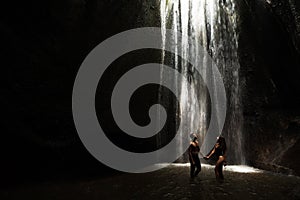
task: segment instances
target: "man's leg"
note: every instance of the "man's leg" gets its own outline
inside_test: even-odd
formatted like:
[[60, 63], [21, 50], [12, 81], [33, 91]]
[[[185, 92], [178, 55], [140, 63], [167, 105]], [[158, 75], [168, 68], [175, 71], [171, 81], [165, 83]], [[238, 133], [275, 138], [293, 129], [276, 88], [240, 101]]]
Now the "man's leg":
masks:
[[190, 177], [193, 178], [194, 176], [195, 166], [196, 165], [191, 162], [190, 165]]
[[197, 156], [196, 162], [195, 160], [195, 164], [197, 168], [197, 170], [195, 172], [195, 176], [197, 176], [201, 170], [201, 165], [200, 160]]

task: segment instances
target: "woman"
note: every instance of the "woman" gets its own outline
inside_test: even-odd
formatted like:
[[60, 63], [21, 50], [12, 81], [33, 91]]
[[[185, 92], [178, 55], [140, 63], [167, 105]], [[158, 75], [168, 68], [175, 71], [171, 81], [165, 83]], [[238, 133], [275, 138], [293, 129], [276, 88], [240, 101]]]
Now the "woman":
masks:
[[225, 138], [221, 136], [217, 138], [217, 141], [215, 145], [211, 151], [208, 155], [203, 158], [205, 159], [209, 159], [212, 155], [216, 156], [217, 160], [215, 168], [215, 173], [217, 181], [218, 180], [223, 180], [224, 178], [222, 168], [223, 170], [223, 165], [227, 164], [226, 163], [226, 145]]

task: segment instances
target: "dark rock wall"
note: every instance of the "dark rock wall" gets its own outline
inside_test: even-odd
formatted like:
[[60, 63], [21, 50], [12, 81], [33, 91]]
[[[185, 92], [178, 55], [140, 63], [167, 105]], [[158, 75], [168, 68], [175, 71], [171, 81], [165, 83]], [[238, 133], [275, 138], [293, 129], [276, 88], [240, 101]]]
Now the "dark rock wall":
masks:
[[245, 77], [246, 82], [243, 97], [245, 126], [244, 130], [248, 163], [261, 168], [286, 173], [300, 174], [299, 160], [297, 156], [300, 152], [300, 104], [300, 78], [299, 25], [299, 4], [294, 1], [252, 1], [248, 0], [240, 4], [241, 10], [240, 55], [240, 59], [242, 70], [241, 76]]
[[3, 122], [1, 134], [1, 176], [12, 182], [21, 178], [39, 179], [43, 177], [58, 177], [75, 169], [79, 169], [70, 176], [76, 176], [97, 173], [106, 173], [107, 169], [98, 162], [86, 151], [78, 137], [73, 123], [72, 112], [72, 89], [76, 74], [84, 58], [94, 47], [107, 38], [115, 34], [128, 29], [144, 26], [159, 26], [158, 1], [115, 0], [47, 0], [45, 1], [24, 1], [18, 2], [6, 1], [2, 3], [0, 15], [1, 43], [2, 77], [3, 87], [1, 98]]

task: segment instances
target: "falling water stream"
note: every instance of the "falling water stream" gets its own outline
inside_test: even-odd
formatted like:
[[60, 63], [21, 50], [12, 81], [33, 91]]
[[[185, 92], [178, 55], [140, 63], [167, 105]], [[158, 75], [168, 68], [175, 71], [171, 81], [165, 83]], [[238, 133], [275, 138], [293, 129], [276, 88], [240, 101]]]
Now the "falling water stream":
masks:
[[[185, 134], [198, 133], [202, 154], [207, 154], [212, 147], [210, 142], [207, 141], [206, 132], [210, 122], [211, 118], [210, 111], [211, 111], [210, 96], [215, 94], [209, 94], [205, 85], [201, 77], [195, 73], [193, 68], [185, 61], [192, 57], [196, 60], [196, 64], [201, 66], [201, 74], [206, 76], [210, 66], [206, 63], [208, 58], [200, 58], [200, 52], [203, 47], [212, 58], [222, 75], [226, 90], [227, 100], [227, 111], [226, 122], [222, 134], [226, 139], [228, 150], [228, 157], [231, 162], [235, 164], [245, 164], [242, 132], [243, 122], [241, 101], [240, 72], [240, 68], [238, 60], [238, 14], [236, 8], [235, 0], [161, 0], [161, 5], [160, 9], [161, 15], [161, 27], [163, 38], [162, 44], [165, 45], [166, 40], [174, 40], [177, 45], [175, 52], [178, 52], [180, 56], [175, 56], [171, 60], [174, 67], [188, 78], [189, 83], [181, 82], [174, 74], [174, 77], [166, 77], [165, 71], [161, 71], [161, 81], [171, 78], [180, 95], [180, 108], [177, 112], [179, 116], [187, 115], [190, 123], [179, 130], [179, 134]], [[180, 38], [176, 33], [178, 31], [194, 39], [194, 44], [189, 44], [184, 38]], [[174, 38], [165, 38], [166, 29], [172, 29], [174, 32]], [[162, 55], [163, 61], [169, 59], [163, 51]], [[183, 148], [180, 141], [178, 141], [178, 148]], [[215, 137], [211, 139], [215, 141]]]

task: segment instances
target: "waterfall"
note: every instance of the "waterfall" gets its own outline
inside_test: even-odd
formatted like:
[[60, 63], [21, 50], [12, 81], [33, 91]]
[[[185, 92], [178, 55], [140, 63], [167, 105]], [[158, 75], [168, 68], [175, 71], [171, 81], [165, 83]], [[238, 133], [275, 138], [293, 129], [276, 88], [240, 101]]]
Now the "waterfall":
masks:
[[[205, 48], [216, 64], [219, 70], [222, 75], [226, 90], [227, 100], [227, 113], [226, 120], [222, 134], [226, 140], [228, 148], [228, 158], [232, 163], [239, 164], [245, 164], [242, 133], [243, 123], [241, 100], [241, 91], [239, 74], [240, 68], [238, 60], [238, 37], [237, 30], [238, 16], [236, 8], [235, 0], [161, 0], [160, 10], [161, 14], [161, 29], [163, 38], [162, 45], [166, 45], [166, 40], [174, 40], [180, 50], [179, 56], [168, 57], [164, 51], [162, 54], [162, 61], [170, 60], [173, 67], [181, 73], [188, 77], [189, 83], [178, 81], [177, 77], [166, 77], [163, 70], [161, 72], [161, 81], [168, 79], [172, 79], [176, 88], [179, 92], [180, 96], [180, 108], [177, 112], [179, 117], [185, 114], [189, 119], [189, 123], [180, 130], [178, 134], [185, 134], [198, 133], [202, 154], [207, 154], [212, 147], [212, 142], [207, 142], [206, 132], [211, 120], [218, 120], [212, 119], [210, 114], [211, 108], [210, 99], [210, 95], [218, 95], [216, 91], [214, 94], [209, 94], [205, 85], [201, 77], [195, 73], [193, 68], [185, 61], [192, 57], [201, 67], [201, 74], [205, 76], [209, 68], [206, 57], [202, 58], [199, 57], [201, 48]], [[193, 38], [195, 42], [188, 45], [188, 41], [174, 34], [174, 38], [165, 38], [166, 29], [172, 29], [175, 33], [178, 31]], [[182, 148], [180, 141], [178, 141], [178, 148]], [[210, 139], [214, 143], [216, 139], [215, 137]]]

